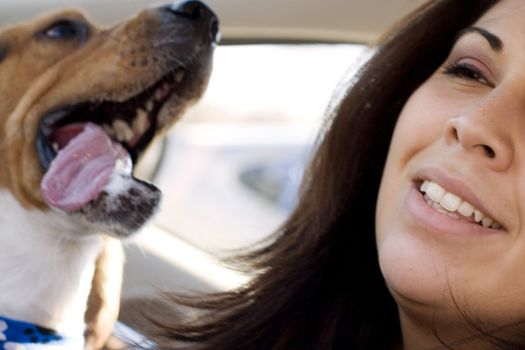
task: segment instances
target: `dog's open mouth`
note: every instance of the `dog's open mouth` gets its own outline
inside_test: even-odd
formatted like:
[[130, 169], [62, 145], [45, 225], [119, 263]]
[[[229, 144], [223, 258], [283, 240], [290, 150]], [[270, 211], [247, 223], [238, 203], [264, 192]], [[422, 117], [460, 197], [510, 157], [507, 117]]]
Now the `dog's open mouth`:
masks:
[[122, 187], [122, 180], [117, 185], [113, 179], [117, 174], [119, 179], [126, 178], [128, 182], [135, 181], [132, 175], [132, 166], [154, 137], [158, 129], [158, 116], [162, 108], [174, 93], [184, 78], [184, 70], [179, 70], [168, 75], [140, 93], [123, 102], [105, 101], [79, 103], [54, 110], [46, 115], [40, 122], [37, 140], [37, 150], [40, 162], [45, 172], [41, 185], [41, 190], [44, 200], [53, 207], [72, 212], [82, 208], [99, 197], [103, 191], [107, 192], [107, 188]]

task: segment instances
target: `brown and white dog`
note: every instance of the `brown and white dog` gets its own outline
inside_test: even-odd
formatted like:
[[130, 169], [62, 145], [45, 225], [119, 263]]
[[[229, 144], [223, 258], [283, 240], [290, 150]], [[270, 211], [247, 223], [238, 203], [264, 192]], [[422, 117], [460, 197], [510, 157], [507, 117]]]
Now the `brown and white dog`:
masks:
[[[218, 21], [212, 11], [199, 1], [184, 1], [142, 11], [133, 18], [106, 29], [98, 28], [78, 11], [70, 10], [48, 15], [31, 22], [0, 30], [0, 188], [0, 348], [26, 349], [55, 348], [66, 342], [66, 349], [84, 348], [84, 341], [65, 342], [83, 336], [87, 319], [89, 347], [98, 349], [112, 327], [101, 328], [105, 321], [115, 321], [122, 263], [120, 249], [113, 250], [115, 243], [105, 237], [125, 238], [141, 228], [157, 209], [161, 192], [150, 184], [136, 179], [132, 173], [134, 165], [153, 138], [170, 127], [186, 108], [202, 95], [210, 74], [213, 49], [217, 41]], [[86, 312], [88, 297], [91, 304]], [[18, 326], [26, 328], [14, 332]]]

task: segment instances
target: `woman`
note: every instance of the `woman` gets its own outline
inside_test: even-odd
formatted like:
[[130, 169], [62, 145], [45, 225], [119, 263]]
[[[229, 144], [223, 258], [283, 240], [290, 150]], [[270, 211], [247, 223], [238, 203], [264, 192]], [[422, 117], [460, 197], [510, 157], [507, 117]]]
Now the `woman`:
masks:
[[[241, 260], [257, 272], [252, 283], [234, 292], [180, 301], [210, 312], [191, 325], [163, 326], [167, 339], [178, 339], [190, 349], [228, 350], [283, 349], [464, 349], [525, 348], [525, 290], [525, 180], [525, 4], [520, 0], [436, 0], [424, 5], [381, 41], [374, 55], [336, 106], [317, 153], [304, 180], [302, 195], [298, 207], [268, 245]], [[184, 349], [183, 345], [165, 347]]]

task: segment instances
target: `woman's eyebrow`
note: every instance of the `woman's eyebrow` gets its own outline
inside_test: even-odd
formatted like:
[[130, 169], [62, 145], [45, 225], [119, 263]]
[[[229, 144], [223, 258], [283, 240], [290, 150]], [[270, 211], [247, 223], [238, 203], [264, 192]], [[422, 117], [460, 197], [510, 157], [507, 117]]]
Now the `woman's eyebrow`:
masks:
[[496, 35], [483, 28], [475, 26], [471, 26], [464, 29], [459, 32], [457, 38], [458, 39], [462, 36], [468, 33], [477, 33], [484, 37], [486, 39], [493, 50], [499, 52], [503, 50], [503, 41]]

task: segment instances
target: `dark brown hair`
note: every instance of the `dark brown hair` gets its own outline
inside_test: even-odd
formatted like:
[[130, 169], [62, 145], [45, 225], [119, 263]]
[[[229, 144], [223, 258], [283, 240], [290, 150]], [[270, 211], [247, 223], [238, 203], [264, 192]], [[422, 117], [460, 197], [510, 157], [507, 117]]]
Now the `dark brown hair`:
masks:
[[249, 266], [255, 277], [249, 284], [230, 292], [191, 298], [176, 297], [177, 302], [207, 311], [203, 317], [189, 324], [169, 324], [156, 322], [163, 336], [156, 339], [162, 348], [207, 350], [287, 350], [391, 349], [401, 338], [396, 304], [388, 292], [378, 265], [375, 243], [375, 208], [379, 185], [394, 126], [401, 109], [412, 92], [433, 73], [446, 58], [460, 30], [470, 25], [498, 0], [433, 0], [420, 7], [383, 38], [374, 50], [374, 55], [362, 69], [332, 110], [314, 157], [305, 176], [298, 206], [286, 222], [265, 247], [239, 258], [238, 262]]

